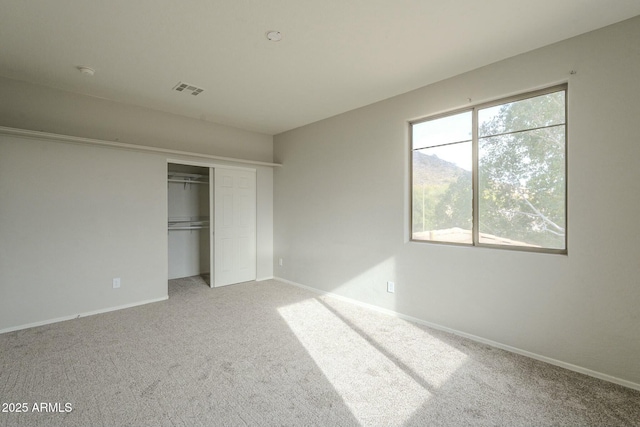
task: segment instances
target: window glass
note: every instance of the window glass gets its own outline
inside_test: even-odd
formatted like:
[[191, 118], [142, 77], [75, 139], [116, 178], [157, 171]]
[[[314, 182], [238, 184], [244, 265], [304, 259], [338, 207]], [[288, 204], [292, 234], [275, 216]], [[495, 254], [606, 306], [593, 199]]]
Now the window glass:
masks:
[[[533, 93], [486, 107], [475, 107], [471, 110], [412, 124], [412, 239], [430, 241], [506, 247], [566, 253], [566, 86]], [[477, 131], [473, 131], [473, 116], [477, 114]], [[478, 208], [474, 212], [474, 199]]]
[[563, 124], [565, 123], [565, 91], [560, 91], [491, 107], [478, 110], [479, 137], [489, 136]]
[[458, 142], [471, 141], [472, 137], [472, 111], [468, 111], [461, 113], [418, 123], [412, 125], [412, 139], [413, 149], [417, 149], [436, 146]]
[[413, 238], [417, 240], [445, 241], [450, 242], [472, 244], [472, 174], [471, 170], [472, 156], [472, 146], [471, 141], [413, 151]]

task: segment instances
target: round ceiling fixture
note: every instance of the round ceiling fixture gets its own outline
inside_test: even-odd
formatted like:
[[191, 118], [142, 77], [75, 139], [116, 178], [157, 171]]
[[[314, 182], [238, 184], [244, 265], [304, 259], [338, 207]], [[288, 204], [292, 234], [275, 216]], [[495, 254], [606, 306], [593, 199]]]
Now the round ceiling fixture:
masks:
[[77, 68], [83, 75], [92, 76], [95, 74], [95, 70], [92, 68], [85, 66], [78, 66]]
[[275, 42], [279, 42], [282, 38], [282, 34], [278, 31], [268, 31], [266, 34], [267, 39], [270, 41]]

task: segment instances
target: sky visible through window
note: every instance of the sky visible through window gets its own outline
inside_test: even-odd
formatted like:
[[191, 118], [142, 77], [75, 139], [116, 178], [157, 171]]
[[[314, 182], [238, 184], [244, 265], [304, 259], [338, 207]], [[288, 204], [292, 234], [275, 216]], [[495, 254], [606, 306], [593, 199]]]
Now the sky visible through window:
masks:
[[[461, 113], [415, 124], [413, 126], [413, 149], [430, 148], [424, 151], [426, 155], [434, 155], [441, 159], [454, 164], [459, 167], [468, 171], [472, 171], [472, 158], [469, 152], [467, 144], [442, 145], [472, 140], [472, 115], [471, 111]], [[491, 120], [494, 116], [498, 114], [501, 106], [496, 106], [481, 110], [479, 110], [483, 122]]]

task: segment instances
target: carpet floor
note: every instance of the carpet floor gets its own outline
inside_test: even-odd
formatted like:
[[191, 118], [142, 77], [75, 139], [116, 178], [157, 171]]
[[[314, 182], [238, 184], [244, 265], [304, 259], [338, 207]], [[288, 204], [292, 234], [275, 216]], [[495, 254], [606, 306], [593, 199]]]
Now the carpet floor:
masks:
[[462, 338], [275, 281], [252, 282], [210, 290], [199, 277], [170, 281], [167, 301], [0, 335], [0, 409], [16, 410], [16, 403], [26, 403], [27, 412], [0, 412], [0, 426], [434, 426], [493, 425], [518, 426], [617, 426], [640, 425], [640, 392], [606, 382]]

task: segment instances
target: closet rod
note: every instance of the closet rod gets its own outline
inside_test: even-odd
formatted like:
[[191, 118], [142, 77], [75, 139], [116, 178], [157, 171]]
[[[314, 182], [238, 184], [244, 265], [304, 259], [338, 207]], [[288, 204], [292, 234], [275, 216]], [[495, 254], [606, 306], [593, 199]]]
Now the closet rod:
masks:
[[180, 183], [191, 184], [202, 184], [206, 185], [210, 184], [208, 182], [200, 181], [189, 180], [181, 179], [168, 179], [168, 182]]
[[181, 226], [177, 227], [168, 227], [168, 229], [169, 231], [174, 230], [195, 230], [204, 229], [208, 229], [211, 227], [205, 226]]

